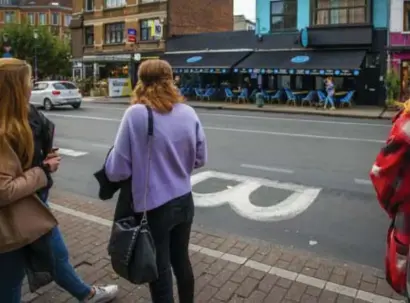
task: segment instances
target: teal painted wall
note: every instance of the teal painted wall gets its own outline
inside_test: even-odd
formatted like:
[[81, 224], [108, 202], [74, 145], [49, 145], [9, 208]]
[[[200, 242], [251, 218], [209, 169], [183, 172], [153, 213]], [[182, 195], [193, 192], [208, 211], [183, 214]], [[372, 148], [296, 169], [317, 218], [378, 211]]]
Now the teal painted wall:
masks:
[[299, 30], [303, 28], [308, 27], [310, 24], [310, 1], [308, 0], [297, 0], [297, 29]]
[[[256, 0], [256, 25], [255, 34], [270, 34], [270, 0]], [[389, 0], [373, 0], [372, 10], [372, 14], [373, 24], [375, 28], [387, 28], [388, 24]], [[297, 0], [297, 29], [299, 30], [310, 25], [310, 0]]]
[[375, 28], [387, 28], [388, 26], [388, 13], [390, 9], [389, 6], [389, 1], [387, 0], [373, 0], [372, 14], [373, 20], [373, 24]]
[[261, 34], [269, 34], [270, 30], [270, 0], [256, 0], [256, 26], [255, 33], [256, 35]]

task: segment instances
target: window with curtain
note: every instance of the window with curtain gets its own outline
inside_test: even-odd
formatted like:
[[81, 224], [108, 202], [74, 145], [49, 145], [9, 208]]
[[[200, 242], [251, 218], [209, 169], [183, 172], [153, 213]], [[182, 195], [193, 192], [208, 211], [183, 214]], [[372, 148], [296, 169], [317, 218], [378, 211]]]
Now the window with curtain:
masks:
[[108, 44], [117, 44], [124, 43], [125, 41], [125, 25], [122, 21], [121, 23], [116, 23], [106, 24], [105, 27], [105, 43]]
[[85, 45], [90, 46], [94, 45], [94, 26], [86, 26], [84, 30], [85, 36]]
[[60, 22], [59, 13], [52, 13], [51, 18], [51, 22], [52, 20], [51, 24], [54, 25], [59, 25]]
[[126, 6], [126, 0], [105, 0], [105, 7], [108, 8], [114, 8]]
[[410, 1], [408, 0], [406, 0], [404, 3], [403, 14], [404, 12], [403, 19], [404, 22], [403, 27], [403, 31], [408, 32], [410, 32]]
[[34, 13], [28, 13], [27, 16], [27, 20], [30, 25], [34, 25], [35, 23], [35, 17]]
[[368, 4], [369, 0], [315, 0], [315, 5], [313, 8], [313, 21], [314, 25], [322, 25], [345, 24], [360, 24], [369, 22], [367, 13], [368, 9]]
[[143, 41], [149, 41], [158, 40], [161, 38], [160, 37], [155, 35], [154, 32], [155, 23], [157, 19], [151, 19], [149, 20], [142, 20], [140, 23], [140, 36], [141, 34], [140, 40]]
[[297, 29], [297, 0], [271, 0], [271, 31], [278, 31], [290, 29]]
[[16, 20], [16, 15], [14, 11], [6, 11], [5, 14], [5, 23], [14, 23]]
[[39, 13], [39, 25], [46, 25], [47, 21], [47, 17], [45, 13]]

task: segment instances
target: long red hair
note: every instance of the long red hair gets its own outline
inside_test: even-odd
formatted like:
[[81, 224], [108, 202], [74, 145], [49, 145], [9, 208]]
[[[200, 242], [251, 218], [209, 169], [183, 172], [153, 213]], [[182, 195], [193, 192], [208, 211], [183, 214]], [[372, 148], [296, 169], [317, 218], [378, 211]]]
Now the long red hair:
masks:
[[140, 66], [138, 72], [138, 78], [139, 80], [134, 90], [131, 104], [145, 104], [150, 106], [157, 111], [161, 113], [169, 113], [172, 109], [174, 104], [184, 102], [184, 97], [179, 92], [178, 88], [174, 85], [172, 68], [168, 62], [163, 60], [153, 59], [155, 60], [145, 60]]
[[22, 168], [27, 169], [32, 165], [34, 150], [33, 134], [29, 122], [29, 101], [31, 90], [31, 66], [24, 61], [12, 58], [2, 58], [0, 61], [0, 141], [2, 148], [7, 144], [12, 146], [21, 162]]

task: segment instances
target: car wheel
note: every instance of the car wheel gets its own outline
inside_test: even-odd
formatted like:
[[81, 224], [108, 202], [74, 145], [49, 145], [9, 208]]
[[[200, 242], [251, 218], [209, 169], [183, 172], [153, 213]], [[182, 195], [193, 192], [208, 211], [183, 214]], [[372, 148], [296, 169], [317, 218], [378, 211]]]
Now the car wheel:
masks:
[[75, 109], [79, 109], [81, 105], [81, 103], [76, 103], [78, 104], [72, 104], [72, 107]]
[[53, 109], [53, 105], [50, 99], [46, 98], [43, 103], [43, 106], [46, 111], [49, 111]]

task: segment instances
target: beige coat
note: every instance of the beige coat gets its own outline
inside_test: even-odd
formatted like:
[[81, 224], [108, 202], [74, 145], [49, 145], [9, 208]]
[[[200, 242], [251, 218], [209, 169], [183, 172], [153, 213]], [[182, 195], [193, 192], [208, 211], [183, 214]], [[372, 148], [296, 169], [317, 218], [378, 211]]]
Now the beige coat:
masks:
[[5, 151], [0, 151], [0, 253], [12, 251], [28, 245], [47, 233], [58, 224], [51, 211], [35, 196], [36, 191], [47, 185], [47, 178], [44, 172], [41, 168], [36, 167], [23, 172], [22, 167], [17, 155], [9, 145]]

